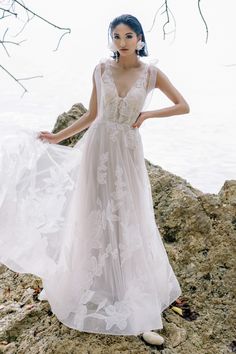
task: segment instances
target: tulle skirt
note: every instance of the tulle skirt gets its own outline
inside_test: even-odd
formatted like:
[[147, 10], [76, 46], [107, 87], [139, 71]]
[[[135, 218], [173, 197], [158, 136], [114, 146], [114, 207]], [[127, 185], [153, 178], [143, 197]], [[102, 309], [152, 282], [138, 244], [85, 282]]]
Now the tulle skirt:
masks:
[[118, 335], [137, 335], [145, 331], [163, 328], [161, 312], [181, 295], [181, 288], [170, 264], [154, 216], [151, 188], [145, 164], [141, 137], [138, 129], [132, 128], [127, 124], [104, 120], [97, 118], [74, 147], [65, 146], [43, 142], [37, 138], [39, 132], [18, 127], [1, 132], [0, 146], [0, 262], [17, 272], [34, 274], [42, 278], [44, 290], [39, 298], [47, 300], [57, 318], [67, 326], [82, 331]]

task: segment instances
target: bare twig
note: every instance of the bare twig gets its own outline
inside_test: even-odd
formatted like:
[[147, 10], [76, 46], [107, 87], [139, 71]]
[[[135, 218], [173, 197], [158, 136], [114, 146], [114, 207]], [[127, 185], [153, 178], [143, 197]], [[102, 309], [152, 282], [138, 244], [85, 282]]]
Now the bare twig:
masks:
[[156, 12], [154, 16], [153, 22], [151, 27], [150, 30], [145, 31], [147, 32], [151, 32], [151, 31], [154, 26], [156, 19], [157, 16], [159, 12], [164, 5], [163, 3]]
[[[59, 42], [55, 50], [53, 51], [56, 51], [58, 47], [62, 37], [63, 36], [66, 34], [68, 34], [72, 31], [71, 30], [70, 28], [64, 28], [56, 25], [44, 18], [37, 14], [33, 11], [31, 10], [19, 1], [18, 0], [14, 0], [12, 1], [16, 3], [20, 6], [26, 10], [30, 13], [37, 17], [43, 21], [58, 29], [67, 31], [60, 37]], [[27, 21], [28, 23], [29, 21], [29, 17]]]
[[[17, 17], [19, 21], [23, 20], [19, 19], [18, 12], [16, 9], [17, 6], [25, 10], [26, 18], [22, 27], [13, 37], [17, 37], [25, 28], [28, 23], [35, 17], [55, 28], [61, 30], [66, 31], [60, 36], [56, 48], [52, 51], [57, 51], [63, 37], [71, 32], [70, 28], [61, 27], [51, 22], [26, 6], [23, 0], [11, 0], [10, 6], [8, 8], [0, 7], [0, 11], [2, 11], [2, 15], [0, 18], [2, 20], [7, 17], [12, 16]], [[0, 65], [0, 68], [6, 73], [22, 87], [24, 91], [22, 96], [28, 91], [20, 81], [27, 80], [39, 77], [44, 77], [41, 75], [39, 75], [26, 78], [20, 78], [22, 79], [17, 78], [7, 70], [4, 66]], [[11, 57], [7, 49], [7, 45], [12, 44], [19, 45], [27, 39], [16, 42], [12, 41], [6, 39], [6, 34], [9, 28], [7, 28], [4, 33], [2, 39], [0, 39], [0, 43], [5, 51], [8, 57]]]
[[[166, 21], [163, 26], [163, 38], [165, 41], [166, 35], [173, 33], [175, 38], [176, 30], [176, 23], [175, 18], [173, 14], [168, 5], [168, 0], [164, 0], [163, 4], [158, 8], [154, 16], [153, 22], [151, 28], [146, 32], [151, 32], [152, 28], [153, 29], [157, 16], [163, 7], [165, 9], [159, 14], [161, 15], [165, 14], [166, 16]], [[200, 3], [201, 0], [198, 0], [198, 9], [201, 17], [204, 23], [206, 30], [206, 43], [208, 40], [208, 27], [204, 17], [201, 10]], [[171, 24], [171, 20], [172, 19], [174, 23], [174, 29], [168, 32], [165, 29], [165, 27], [169, 24]], [[170, 16], [170, 14], [171, 15], [171, 19]]]
[[42, 79], [43, 75], [37, 75], [37, 76], [22, 78], [16, 79], [19, 80], [28, 80], [33, 78], [37, 78], [41, 77]]
[[[24, 6], [26, 17], [27, 15], [27, 21], [25, 21], [25, 22], [21, 29], [15, 36], [16, 37], [21, 33], [29, 22], [34, 18], [34, 13], [30, 19], [30, 17], [27, 9], [23, 1], [23, 0], [21, 1]], [[12, 5], [13, 7], [13, 3], [15, 7], [15, 3], [13, 1]]]
[[6, 46], [5, 48], [5, 44], [8, 43], [17, 45], [21, 45], [19, 44], [23, 42], [27, 40], [23, 40], [19, 42], [6, 41], [5, 38], [6, 33], [8, 30], [8, 28], [7, 28], [3, 36], [3, 40], [0, 40], [0, 43], [3, 47], [9, 57], [10, 57], [9, 51], [8, 53]]
[[15, 15], [17, 18], [17, 13], [13, 12], [8, 9], [5, 9], [0, 7], [0, 10], [4, 11], [3, 12], [3, 17], [0, 18], [0, 19], [4, 17], [6, 17], [8, 16], [5, 16], [5, 12], [9, 14], [10, 15]]
[[200, 1], [202, 0], [198, 0], [198, 7], [200, 15], [204, 23], [206, 30], [206, 44], [208, 40], [208, 27], [206, 22], [203, 16], [200, 6]]
[[163, 37], [164, 37], [163, 39], [165, 40], [166, 33], [165, 30], [166, 25], [170, 22], [169, 17], [168, 7], [167, 0], [165, 0], [165, 11], [164, 9], [163, 13], [166, 13], [167, 19], [163, 26]]
[[5, 71], [8, 75], [12, 77], [13, 79], [14, 80], [22, 87], [24, 91], [21, 97], [22, 98], [25, 93], [29, 91], [24, 87], [25, 86], [21, 84], [20, 80], [25, 80], [34, 78], [39, 77], [43, 77], [42, 75], [26, 78], [17, 79], [14, 75], [13, 75], [5, 68], [0, 64], [0, 68]]
[[[168, 5], [168, 0], [164, 0], [164, 3], [159, 7], [154, 16], [154, 19], [150, 30], [146, 31], [150, 33], [155, 23], [156, 19], [156, 18], [158, 14], [161, 10], [163, 7], [164, 9], [160, 15], [166, 14], [166, 21], [163, 26], [163, 38], [165, 41], [166, 35], [173, 33], [174, 33], [174, 37], [173, 41], [175, 39], [176, 29], [176, 23], [175, 18], [173, 14]], [[171, 23], [170, 18], [170, 14], [171, 16], [172, 21], [173, 19], [174, 27], [172, 31], [171, 29], [168, 33], [165, 29], [166, 26], [170, 23]]]
[[[173, 41], [175, 40], [176, 32], [176, 23], [175, 18], [173, 14], [168, 5], [167, 0], [165, 1], [166, 11], [166, 12], [168, 20], [164, 25], [163, 28], [164, 35], [164, 39], [165, 39], [165, 35], [168, 34], [174, 33], [174, 36]], [[164, 31], [165, 25], [170, 22], [169, 19], [169, 13], [170, 13], [173, 20], [174, 25], [174, 29], [172, 31], [166, 32]]]

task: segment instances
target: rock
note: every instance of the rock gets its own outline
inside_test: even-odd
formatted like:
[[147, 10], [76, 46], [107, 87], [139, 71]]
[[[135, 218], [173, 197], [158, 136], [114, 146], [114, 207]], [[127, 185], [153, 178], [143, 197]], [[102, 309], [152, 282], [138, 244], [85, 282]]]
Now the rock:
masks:
[[4, 265], [0, 264], [0, 274], [4, 273], [6, 269], [6, 267]]
[[231, 204], [232, 206], [236, 206], [236, 181], [234, 180], [228, 180], [230, 181], [225, 181], [225, 182], [218, 194], [222, 202], [223, 203], [227, 204]]
[[[58, 116], [54, 127], [52, 131], [52, 133], [56, 133], [72, 124], [76, 121], [83, 116], [83, 114], [87, 112], [87, 110], [83, 105], [82, 103], [77, 103], [79, 104], [74, 104], [70, 110], [66, 113], [65, 112]], [[86, 129], [81, 132], [75, 135], [60, 142], [59, 144], [73, 147], [78, 140], [82, 137], [87, 130], [88, 129]]]
[[0, 353], [9, 354], [13, 354], [17, 353], [17, 348], [16, 343], [9, 343], [9, 345], [6, 341], [7, 344], [3, 343], [5, 344], [1, 344], [0, 342]]
[[[235, 247], [236, 229], [236, 180], [226, 180], [218, 194], [205, 193], [191, 186], [186, 180], [167, 171], [145, 160], [151, 184], [155, 216], [170, 262], [181, 285], [182, 295], [186, 298], [190, 308], [199, 315], [195, 318], [185, 319], [169, 308], [163, 312], [163, 329], [159, 332], [165, 336], [164, 348], [159, 351], [163, 354], [213, 354], [233, 352], [235, 347], [235, 321], [236, 305], [235, 301], [236, 267], [236, 251]], [[137, 336], [113, 336], [79, 332], [62, 325], [53, 314], [47, 301], [39, 301], [31, 289], [42, 288], [41, 279], [29, 274], [21, 274], [13, 272], [3, 265], [0, 265], [0, 353], [40, 353], [47, 354], [51, 353], [108, 354], [150, 354], [156, 351], [146, 344]], [[53, 131], [59, 131], [81, 117], [87, 111], [80, 102], [74, 105], [68, 112], [59, 116]], [[86, 130], [60, 143], [72, 146], [82, 137]]]
[[173, 323], [170, 323], [166, 325], [166, 331], [168, 331], [169, 335], [170, 342], [172, 347], [174, 348], [176, 347], [187, 339], [187, 335], [186, 330], [185, 328], [181, 328], [177, 326]]
[[148, 343], [154, 345], [162, 345], [164, 342], [164, 338], [157, 333], [151, 331], [147, 331], [142, 334], [143, 339]]
[[25, 291], [21, 299], [21, 303], [24, 304], [28, 302], [29, 300], [30, 298], [31, 300], [33, 293], [34, 295], [34, 289], [33, 289], [29, 287], [25, 290]]
[[174, 354], [177, 352], [172, 350], [171, 350], [167, 348], [160, 351], [161, 354]]

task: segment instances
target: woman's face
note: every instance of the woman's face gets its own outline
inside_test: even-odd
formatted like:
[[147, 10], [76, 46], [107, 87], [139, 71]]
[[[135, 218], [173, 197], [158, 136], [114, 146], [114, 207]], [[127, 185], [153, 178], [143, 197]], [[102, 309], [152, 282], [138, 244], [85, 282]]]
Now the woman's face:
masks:
[[126, 25], [121, 23], [114, 28], [112, 32], [112, 40], [121, 56], [126, 56], [134, 53], [136, 48], [136, 45], [139, 39], [141, 39], [141, 35], [137, 36], [137, 35], [130, 27]]

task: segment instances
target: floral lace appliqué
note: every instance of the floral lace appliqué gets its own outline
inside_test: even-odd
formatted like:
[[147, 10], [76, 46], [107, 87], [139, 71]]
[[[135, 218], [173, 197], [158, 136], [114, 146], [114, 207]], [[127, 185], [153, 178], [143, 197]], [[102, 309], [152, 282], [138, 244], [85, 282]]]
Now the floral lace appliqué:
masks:
[[108, 162], [108, 152], [104, 152], [106, 153], [102, 153], [99, 158], [99, 164], [97, 168], [97, 180], [99, 184], [105, 184], [106, 182], [107, 171], [107, 167], [106, 163]]

